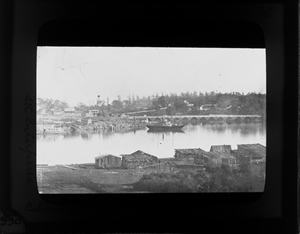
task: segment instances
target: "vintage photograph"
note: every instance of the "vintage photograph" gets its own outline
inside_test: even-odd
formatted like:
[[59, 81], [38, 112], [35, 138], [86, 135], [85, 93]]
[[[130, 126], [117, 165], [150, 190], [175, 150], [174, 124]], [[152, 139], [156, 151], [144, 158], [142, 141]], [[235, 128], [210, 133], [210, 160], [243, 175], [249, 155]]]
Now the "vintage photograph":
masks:
[[107, 193], [216, 193], [263, 192], [265, 184], [266, 150], [266, 62], [265, 48], [194, 48], [172, 47], [66, 47], [38, 46], [37, 51], [37, 178], [39, 194]]

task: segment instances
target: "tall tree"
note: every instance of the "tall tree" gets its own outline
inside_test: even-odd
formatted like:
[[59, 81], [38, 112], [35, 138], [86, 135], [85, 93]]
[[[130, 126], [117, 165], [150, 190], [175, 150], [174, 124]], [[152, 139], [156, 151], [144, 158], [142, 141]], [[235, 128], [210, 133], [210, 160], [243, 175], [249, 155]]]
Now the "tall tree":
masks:
[[166, 100], [164, 96], [162, 96], [158, 98], [158, 103], [161, 107], [165, 107], [166, 105]]

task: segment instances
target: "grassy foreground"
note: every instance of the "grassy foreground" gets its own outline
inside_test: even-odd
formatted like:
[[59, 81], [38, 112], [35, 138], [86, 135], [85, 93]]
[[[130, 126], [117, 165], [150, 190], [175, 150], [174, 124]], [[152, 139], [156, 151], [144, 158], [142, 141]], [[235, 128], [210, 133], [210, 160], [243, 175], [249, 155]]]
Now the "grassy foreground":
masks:
[[179, 192], [183, 193], [188, 192], [198, 192], [202, 193], [213, 192], [263, 192], [264, 188], [264, 177], [255, 173], [245, 166], [232, 170], [225, 166], [218, 168], [212, 168], [206, 167], [206, 171], [191, 169], [179, 170], [173, 173], [167, 172], [149, 171], [144, 174], [139, 173], [135, 170], [123, 169], [113, 169], [109, 171], [104, 169], [95, 169], [93, 164], [89, 165], [71, 165], [71, 167], [57, 166], [37, 167], [37, 180], [40, 193], [132, 193], [166, 193]]
[[166, 173], [152, 173], [148, 175], [144, 175], [139, 181], [133, 184], [133, 189], [137, 190], [153, 192], [226, 192], [263, 192], [265, 182], [263, 176], [259, 176], [252, 173], [248, 168], [242, 167], [239, 169], [230, 170], [227, 166], [223, 166], [220, 168], [209, 168], [205, 171], [180, 171], [174, 174]]

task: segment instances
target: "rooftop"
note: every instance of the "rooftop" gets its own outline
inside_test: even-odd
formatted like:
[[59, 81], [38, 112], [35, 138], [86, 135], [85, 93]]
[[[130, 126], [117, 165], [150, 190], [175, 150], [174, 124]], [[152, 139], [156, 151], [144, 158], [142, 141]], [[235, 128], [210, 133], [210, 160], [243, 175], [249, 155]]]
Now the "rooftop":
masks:
[[205, 151], [200, 148], [194, 148], [192, 149], [175, 149], [175, 152], [178, 152], [182, 154], [197, 154], [205, 152]]
[[231, 149], [231, 145], [213, 145], [212, 147], [211, 145], [210, 151], [213, 152], [225, 152], [230, 154]]
[[238, 152], [242, 154], [245, 154], [245, 156], [254, 157], [265, 157], [266, 155], [266, 147], [260, 144], [240, 144], [242, 145], [237, 145], [238, 147]]
[[114, 157], [121, 158], [119, 157], [114, 155], [108, 154], [104, 155], [101, 155], [94, 158], [96, 159], [103, 158], [109, 156], [113, 156]]
[[156, 161], [157, 159], [157, 157], [150, 154], [144, 152], [140, 150], [137, 151], [131, 154], [124, 154], [122, 155], [126, 161], [144, 161], [149, 162]]

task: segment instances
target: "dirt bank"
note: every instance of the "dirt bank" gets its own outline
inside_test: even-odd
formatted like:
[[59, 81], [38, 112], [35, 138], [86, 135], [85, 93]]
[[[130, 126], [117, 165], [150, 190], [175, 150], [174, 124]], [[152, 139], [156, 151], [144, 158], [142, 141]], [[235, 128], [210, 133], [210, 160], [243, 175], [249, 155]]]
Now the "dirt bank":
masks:
[[40, 193], [110, 193], [127, 193], [138, 192], [132, 190], [132, 184], [138, 181], [142, 176], [133, 170], [119, 169], [113, 169], [109, 170], [101, 169], [96, 169], [92, 166], [87, 164], [85, 165], [67, 165], [67, 167], [61, 165], [51, 166], [37, 166], [37, 176], [38, 188]]

